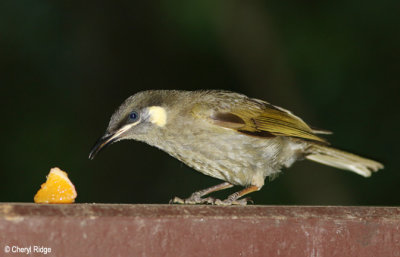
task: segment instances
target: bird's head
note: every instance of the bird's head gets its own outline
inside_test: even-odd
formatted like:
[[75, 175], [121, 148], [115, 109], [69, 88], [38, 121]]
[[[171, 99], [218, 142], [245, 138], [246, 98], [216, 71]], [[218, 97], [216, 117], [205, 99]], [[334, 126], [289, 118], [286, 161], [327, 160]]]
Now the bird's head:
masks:
[[118, 108], [112, 116], [106, 131], [104, 135], [97, 140], [89, 155], [89, 159], [93, 159], [98, 152], [106, 146], [118, 141], [125, 139], [132, 139], [146, 141], [146, 138], [154, 136], [155, 132], [158, 131], [167, 124], [167, 113], [164, 101], [163, 101], [165, 93], [158, 91], [143, 91], [132, 96], [125, 100], [123, 104]]

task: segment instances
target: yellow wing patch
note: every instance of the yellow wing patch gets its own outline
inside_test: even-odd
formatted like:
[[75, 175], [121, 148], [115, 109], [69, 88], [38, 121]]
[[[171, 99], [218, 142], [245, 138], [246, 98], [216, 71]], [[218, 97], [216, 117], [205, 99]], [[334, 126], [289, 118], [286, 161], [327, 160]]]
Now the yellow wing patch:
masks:
[[274, 106], [265, 104], [262, 108], [256, 108], [253, 106], [246, 106], [246, 108], [240, 109], [235, 109], [225, 112], [217, 111], [211, 115], [211, 119], [213, 120], [214, 124], [237, 130], [240, 132], [251, 135], [265, 137], [270, 137], [271, 135], [278, 136], [284, 136], [295, 137], [327, 143], [326, 140], [315, 135], [313, 131], [306, 123], [296, 116], [287, 111], [276, 108]]

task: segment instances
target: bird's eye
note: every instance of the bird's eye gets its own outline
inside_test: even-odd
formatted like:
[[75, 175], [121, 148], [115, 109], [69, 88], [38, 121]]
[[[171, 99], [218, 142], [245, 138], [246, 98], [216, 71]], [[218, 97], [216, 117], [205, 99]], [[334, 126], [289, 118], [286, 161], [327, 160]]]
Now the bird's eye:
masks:
[[132, 121], [137, 121], [139, 119], [139, 115], [138, 112], [134, 111], [129, 114], [129, 119]]

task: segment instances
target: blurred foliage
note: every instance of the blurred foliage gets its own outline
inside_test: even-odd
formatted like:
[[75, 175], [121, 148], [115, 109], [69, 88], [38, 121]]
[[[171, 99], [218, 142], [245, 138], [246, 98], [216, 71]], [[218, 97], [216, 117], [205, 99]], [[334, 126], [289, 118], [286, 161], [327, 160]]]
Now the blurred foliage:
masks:
[[[314, 126], [331, 130], [336, 133], [329, 138], [333, 145], [383, 162], [387, 167], [367, 180], [354, 174], [305, 161], [297, 163], [272, 182], [267, 181], [263, 190], [251, 196], [257, 204], [400, 205], [399, 166], [395, 159], [400, 155], [396, 133], [400, 131], [399, 111], [400, 25], [398, 1], [276, 1], [272, 3], [261, 1], [164, 1], [159, 2], [145, 1], [74, 2], [64, 1], [1, 1], [0, 6], [0, 77], [2, 101], [2, 142], [0, 174], [0, 201], [31, 201], [50, 168], [58, 166], [68, 172], [78, 191], [78, 202], [166, 203], [174, 196], [188, 196], [194, 191], [220, 182], [194, 171], [159, 150], [137, 142], [121, 142], [106, 149], [93, 162], [86, 159], [91, 146], [104, 131], [112, 112], [124, 99], [138, 91], [146, 89], [226, 89], [241, 92], [289, 109]], [[216, 194], [222, 198], [236, 189]]]

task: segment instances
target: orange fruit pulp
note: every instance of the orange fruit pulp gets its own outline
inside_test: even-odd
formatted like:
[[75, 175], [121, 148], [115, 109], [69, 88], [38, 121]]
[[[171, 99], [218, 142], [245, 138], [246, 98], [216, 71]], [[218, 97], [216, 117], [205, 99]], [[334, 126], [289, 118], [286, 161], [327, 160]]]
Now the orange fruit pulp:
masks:
[[52, 168], [48, 176], [47, 177], [47, 181], [41, 185], [41, 187], [34, 197], [34, 203], [73, 203], [77, 197], [77, 193], [74, 186], [68, 177], [67, 173], [63, 171], [58, 168]]

